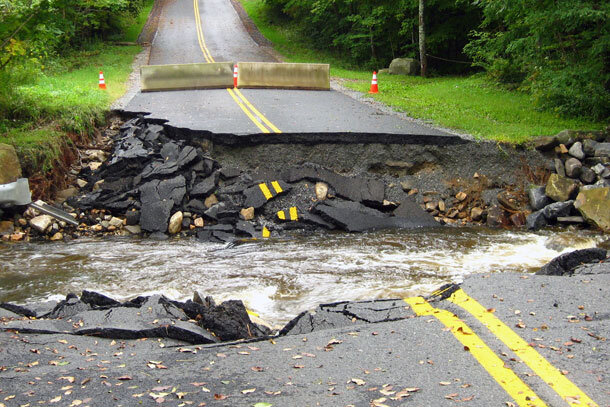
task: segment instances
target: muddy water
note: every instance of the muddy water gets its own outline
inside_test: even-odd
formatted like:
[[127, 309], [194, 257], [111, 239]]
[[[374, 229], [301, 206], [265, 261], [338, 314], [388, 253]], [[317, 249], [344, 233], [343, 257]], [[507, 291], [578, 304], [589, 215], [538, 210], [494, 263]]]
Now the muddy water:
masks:
[[479, 272], [532, 272], [563, 251], [595, 246], [603, 240], [602, 236], [568, 232], [525, 233], [474, 228], [460, 229], [443, 228], [442, 230], [386, 232], [363, 234], [322, 234], [248, 243], [230, 247], [226, 245], [202, 243], [190, 239], [159, 242], [121, 238], [111, 240], [81, 239], [68, 243], [38, 243], [0, 246], [0, 301], [26, 302], [51, 298], [58, 299], [69, 292], [79, 293], [83, 289], [96, 290], [119, 299], [160, 292], [174, 299], [183, 300], [191, 298], [194, 290], [213, 296], [217, 301], [238, 298], [267, 320], [277, 324], [285, 322], [303, 310], [314, 308], [319, 303], [347, 300], [390, 298], [429, 293], [443, 283], [458, 282], [466, 275]]

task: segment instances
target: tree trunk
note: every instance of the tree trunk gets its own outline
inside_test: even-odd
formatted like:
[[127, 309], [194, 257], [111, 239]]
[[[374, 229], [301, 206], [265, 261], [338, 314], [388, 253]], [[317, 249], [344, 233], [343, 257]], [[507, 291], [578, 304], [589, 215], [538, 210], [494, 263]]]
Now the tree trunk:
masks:
[[421, 76], [426, 78], [427, 72], [427, 67], [426, 44], [425, 24], [424, 20], [425, 12], [424, 4], [424, 0], [419, 0], [419, 40], [420, 66]]

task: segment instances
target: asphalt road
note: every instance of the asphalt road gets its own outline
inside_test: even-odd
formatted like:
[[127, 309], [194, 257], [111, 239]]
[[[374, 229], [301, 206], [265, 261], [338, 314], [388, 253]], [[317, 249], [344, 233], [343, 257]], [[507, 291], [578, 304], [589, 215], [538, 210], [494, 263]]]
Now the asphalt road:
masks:
[[[249, 35], [229, 0], [198, 0], [197, 4], [200, 18], [199, 26], [196, 16], [195, 2], [187, 0], [169, 0], [161, 13], [158, 30], [152, 45], [149, 65], [209, 62], [210, 58], [205, 55], [204, 49], [214, 61], [256, 62], [269, 62], [275, 60], [265, 47], [259, 46]], [[444, 133], [392, 114], [388, 114], [337, 91], [269, 90], [242, 89], [241, 93], [248, 102], [282, 133], [373, 133], [431, 135], [443, 135]], [[173, 126], [220, 133], [243, 134], [256, 134], [264, 132], [242, 110], [227, 90], [191, 90], [181, 91], [138, 93], [127, 105], [125, 110], [129, 112], [148, 112], [152, 118], [164, 119]], [[198, 41], [198, 29], [203, 35], [204, 45]], [[254, 113], [255, 120], [264, 125], [264, 120]], [[265, 126], [271, 132], [278, 132], [269, 126]]]
[[[556, 277], [498, 273], [469, 276], [462, 286], [463, 291], [502, 321], [528, 343], [528, 350], [535, 351], [553, 366], [549, 369], [528, 366], [519, 356], [520, 348], [505, 345], [464, 309], [447, 300], [429, 303], [438, 313], [417, 317], [411, 308], [406, 308], [407, 318], [399, 321], [349, 326], [263, 341], [210, 347], [181, 345], [171, 341], [154, 339], [125, 341], [63, 335], [34, 335], [0, 332], [0, 366], [0, 405], [123, 406], [141, 405], [200, 406], [253, 406], [261, 402], [265, 406], [533, 406], [587, 406], [586, 400], [574, 393], [576, 389], [592, 399], [597, 406], [610, 406], [610, 384], [608, 378], [608, 306], [610, 275]], [[531, 393], [523, 394], [518, 391], [513, 398], [487, 370], [492, 363], [496, 370], [515, 374]], [[494, 362], [489, 358], [477, 361], [474, 354], [485, 345], [466, 347], [459, 339], [481, 338], [498, 360]], [[437, 316], [449, 310], [465, 322], [464, 328], [448, 329]], [[567, 385], [551, 375], [553, 371], [569, 381]], [[544, 382], [553, 382], [554, 389]]]

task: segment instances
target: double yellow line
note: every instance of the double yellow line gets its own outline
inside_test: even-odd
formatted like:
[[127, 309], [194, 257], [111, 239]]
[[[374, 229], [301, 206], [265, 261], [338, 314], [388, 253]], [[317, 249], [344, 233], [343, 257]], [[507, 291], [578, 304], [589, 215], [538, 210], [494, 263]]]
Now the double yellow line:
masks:
[[[264, 133], [281, 133], [281, 131], [266, 118], [261, 112], [257, 110], [237, 88], [228, 88], [226, 89], [232, 98], [252, 122]], [[199, 0], [193, 0], [197, 35], [199, 44], [207, 63], [214, 63], [215, 61], [206, 45], [204, 36], [199, 8]]]
[[[473, 316], [482, 324], [497, 338], [507, 346], [570, 406], [578, 406], [599, 407], [597, 404], [517, 334], [499, 319], [475, 300], [467, 295], [462, 289], [458, 289], [449, 296], [447, 300], [459, 306]], [[422, 297], [404, 298], [418, 316], [433, 316], [447, 327], [481, 365], [517, 403], [521, 407], [546, 407], [544, 401], [507, 366], [487, 345], [474, 331], [454, 314], [444, 309], [435, 308]]]

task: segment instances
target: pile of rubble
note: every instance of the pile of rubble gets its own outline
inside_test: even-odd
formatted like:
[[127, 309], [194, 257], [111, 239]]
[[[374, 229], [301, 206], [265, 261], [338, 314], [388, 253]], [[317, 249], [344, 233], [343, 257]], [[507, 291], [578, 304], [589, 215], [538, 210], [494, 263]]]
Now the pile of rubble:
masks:
[[[404, 193], [401, 202], [385, 200], [385, 182], [374, 178], [358, 176], [345, 176], [315, 165], [304, 165], [287, 169], [278, 174], [270, 174], [253, 170], [244, 171], [234, 167], [222, 167], [200, 147], [181, 140], [169, 139], [161, 125], [147, 123], [137, 117], [122, 125], [115, 139], [110, 157], [100, 165], [85, 166], [78, 175], [80, 193], [67, 199], [67, 203], [81, 223], [80, 233], [144, 233], [159, 239], [172, 235], [195, 235], [202, 241], [224, 242], [233, 240], [237, 237], [252, 238], [268, 237], [287, 229], [336, 229], [354, 232], [388, 228], [435, 227], [439, 224]], [[51, 229], [36, 228], [40, 231], [52, 230], [53, 226], [46, 225]]]
[[583, 224], [587, 222], [606, 232], [610, 232], [610, 142], [601, 135], [597, 140], [575, 132], [565, 131], [556, 136], [538, 139], [536, 143], [536, 149], [546, 152], [552, 156], [549, 162], [551, 174], [545, 186], [534, 186], [529, 191], [530, 204], [533, 211], [527, 218], [527, 228], [535, 230], [554, 223]]
[[66, 299], [59, 302], [51, 301], [21, 305], [10, 303], [0, 303], [0, 322], [0, 330], [12, 330], [26, 333], [65, 334], [94, 336], [117, 339], [160, 338], [168, 338], [195, 344], [204, 344], [264, 337], [272, 333], [271, 328], [255, 317], [253, 322], [242, 302], [238, 300], [230, 300], [217, 305], [211, 297], [202, 297], [199, 293], [195, 293], [194, 298], [185, 302], [173, 301], [161, 295], [141, 296], [122, 303], [99, 293], [84, 290], [79, 298], [76, 294], [67, 294]]

